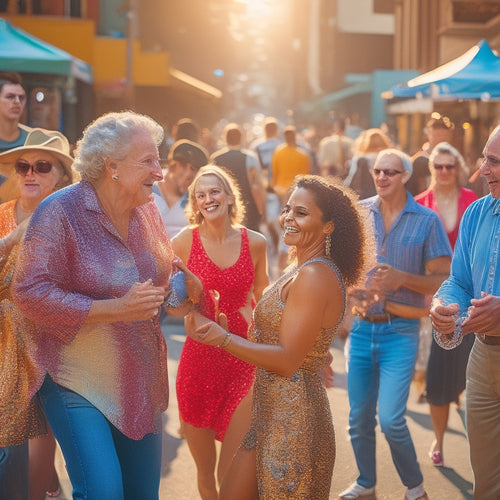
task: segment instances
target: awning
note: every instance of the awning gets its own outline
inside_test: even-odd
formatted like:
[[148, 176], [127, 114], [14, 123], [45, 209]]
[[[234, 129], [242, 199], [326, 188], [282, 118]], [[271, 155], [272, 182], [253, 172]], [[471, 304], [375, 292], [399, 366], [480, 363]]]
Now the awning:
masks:
[[303, 101], [298, 104], [298, 112], [308, 115], [314, 115], [323, 113], [332, 110], [335, 104], [345, 99], [364, 93], [371, 93], [373, 89], [373, 81], [371, 75], [359, 74], [346, 74], [345, 79], [346, 83], [352, 83], [354, 84], [336, 91], [313, 99], [308, 101]]
[[337, 91], [326, 95], [322, 97], [320, 101], [322, 106], [329, 107], [333, 105], [337, 102], [356, 95], [362, 93], [372, 93], [373, 85], [372, 81], [363, 81]]
[[487, 100], [500, 98], [500, 59], [493, 52], [484, 38], [476, 45], [459, 57], [431, 71], [411, 79], [405, 83], [393, 86], [387, 91], [382, 93], [383, 99], [404, 98], [431, 98], [435, 101], [439, 101], [463, 99], [474, 99]]
[[47, 43], [16, 27], [4, 19], [0, 18], [0, 70], [9, 71], [17, 71], [23, 73], [53, 74], [73, 77], [90, 84], [94, 81], [91, 66], [83, 61], [56, 47]]
[[171, 83], [173, 87], [187, 88], [189, 91], [194, 89], [199, 92], [204, 96], [216, 99], [220, 99], [223, 95], [222, 91], [194, 77], [174, 68], [169, 68], [169, 74], [171, 78]]

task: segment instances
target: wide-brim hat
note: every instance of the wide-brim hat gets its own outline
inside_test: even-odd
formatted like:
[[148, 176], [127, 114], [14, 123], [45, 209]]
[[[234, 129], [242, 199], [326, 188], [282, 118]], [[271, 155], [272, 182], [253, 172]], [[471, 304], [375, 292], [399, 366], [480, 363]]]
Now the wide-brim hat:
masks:
[[63, 167], [65, 172], [69, 178], [69, 183], [73, 182], [75, 177], [72, 165], [74, 160], [70, 153], [70, 146], [66, 137], [58, 131], [48, 130], [40, 128], [34, 128], [30, 130], [23, 146], [17, 147], [0, 154], [0, 171], [5, 175], [10, 176], [14, 171], [14, 166], [17, 159], [24, 153], [31, 151], [46, 151], [55, 157]]

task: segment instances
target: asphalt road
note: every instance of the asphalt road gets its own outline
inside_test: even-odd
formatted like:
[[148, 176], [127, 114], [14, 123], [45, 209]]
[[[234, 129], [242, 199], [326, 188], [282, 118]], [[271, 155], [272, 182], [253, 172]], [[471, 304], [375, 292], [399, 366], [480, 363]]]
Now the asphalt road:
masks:
[[[437, 468], [433, 466], [427, 454], [433, 438], [432, 428], [427, 404], [417, 404], [413, 387], [408, 404], [407, 419], [424, 477], [424, 485], [431, 500], [451, 500], [472, 499], [472, 475], [468, 458], [468, 448], [463, 422], [464, 412], [453, 405], [450, 412], [449, 430], [445, 438], [445, 467]], [[175, 392], [175, 377], [178, 361], [184, 338], [184, 331], [181, 323], [177, 319], [164, 322], [163, 331], [167, 342], [169, 355], [170, 399], [169, 409], [164, 413], [162, 477], [160, 491], [160, 499], [193, 500], [199, 498], [196, 486], [196, 471], [186, 442], [178, 436], [179, 423], [177, 402]], [[353, 482], [358, 474], [347, 430], [348, 416], [349, 409], [346, 388], [345, 362], [343, 353], [344, 341], [336, 338], [331, 350], [334, 357], [334, 386], [328, 392], [336, 433], [337, 451], [330, 498], [334, 499], [338, 498], [338, 494]], [[377, 434], [377, 473], [376, 500], [403, 500], [406, 489], [401, 483], [392, 462], [389, 449], [384, 437], [378, 429]], [[71, 499], [71, 487], [65, 471], [62, 457], [58, 454], [56, 462], [63, 489], [60, 500]]]

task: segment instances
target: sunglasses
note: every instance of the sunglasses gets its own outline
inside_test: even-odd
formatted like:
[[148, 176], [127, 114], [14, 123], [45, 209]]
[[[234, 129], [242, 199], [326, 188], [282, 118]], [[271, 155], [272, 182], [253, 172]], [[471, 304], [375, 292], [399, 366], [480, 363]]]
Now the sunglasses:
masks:
[[448, 171], [452, 170], [456, 167], [455, 166], [454, 164], [434, 164], [434, 169], [440, 171], [444, 169], [445, 169]]
[[36, 161], [32, 164], [27, 161], [23, 160], [17, 160], [15, 164], [15, 172], [23, 176], [27, 175], [30, 169], [32, 169], [34, 173], [42, 174], [46, 174], [50, 172], [53, 166], [49, 161], [44, 160], [40, 160]]
[[392, 169], [378, 169], [376, 168], [372, 170], [374, 174], [377, 178], [381, 173], [385, 173], [383, 174], [388, 177], [393, 177], [399, 174], [401, 174], [404, 172]]

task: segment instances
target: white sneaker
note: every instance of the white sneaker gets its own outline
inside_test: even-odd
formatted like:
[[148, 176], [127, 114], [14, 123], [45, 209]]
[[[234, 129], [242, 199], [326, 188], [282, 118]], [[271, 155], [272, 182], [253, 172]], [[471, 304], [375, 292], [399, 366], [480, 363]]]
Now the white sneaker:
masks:
[[348, 488], [342, 492], [339, 496], [340, 499], [356, 499], [368, 496], [374, 495], [375, 487], [367, 488], [364, 487], [355, 482]]
[[405, 495], [405, 500], [428, 500], [428, 497], [425, 491], [422, 483], [416, 487], [407, 490], [406, 494]]

